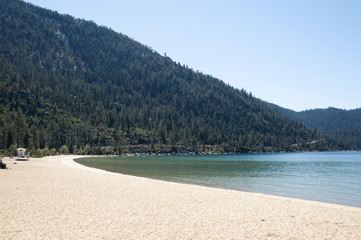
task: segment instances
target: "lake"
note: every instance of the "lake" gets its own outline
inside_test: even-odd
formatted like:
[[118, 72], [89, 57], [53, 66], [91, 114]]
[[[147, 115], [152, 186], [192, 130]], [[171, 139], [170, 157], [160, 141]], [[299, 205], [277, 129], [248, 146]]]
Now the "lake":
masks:
[[102, 169], [113, 172], [175, 182], [193, 184], [218, 188], [237, 190], [319, 201], [361, 207], [361, 152], [313, 152], [311, 153], [282, 153], [260, 154], [220, 155], [174, 156], [121, 157], [104, 157], [75, 159], [78, 163], [88, 166]]

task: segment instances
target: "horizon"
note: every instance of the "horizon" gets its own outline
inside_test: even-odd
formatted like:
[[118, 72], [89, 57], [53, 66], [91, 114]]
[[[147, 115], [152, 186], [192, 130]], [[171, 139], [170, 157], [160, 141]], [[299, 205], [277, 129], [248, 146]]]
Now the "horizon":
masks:
[[90, 2], [82, 0], [73, 1], [51, 2], [43, 0], [26, 0], [32, 4], [78, 18], [89, 20], [123, 34], [153, 49], [160, 54], [169, 56], [173, 61], [178, 62], [204, 74], [213, 76], [238, 89], [243, 89], [260, 99], [296, 111], [327, 108], [332, 107], [345, 110], [353, 110], [361, 107], [361, 100], [358, 93], [361, 88], [361, 45], [361, 34], [357, 26], [361, 19], [359, 15], [361, 8], [361, 2], [353, 1], [340, 2], [332, 1], [304, 1], [300, 3], [281, 1], [272, 2], [262, 1], [247, 2], [231, 1], [224, 2], [208, 1], [186, 1], [169, 3], [163, 0], [149, 2], [141, 0], [126, 3], [112, 0]]

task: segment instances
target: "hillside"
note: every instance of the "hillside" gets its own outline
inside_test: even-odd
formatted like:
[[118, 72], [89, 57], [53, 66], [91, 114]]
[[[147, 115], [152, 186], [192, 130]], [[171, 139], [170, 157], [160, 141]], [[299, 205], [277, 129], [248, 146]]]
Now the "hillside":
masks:
[[291, 110], [282, 108], [278, 106], [274, 105], [273, 106], [292, 118], [301, 122], [311, 129], [316, 129], [323, 133], [331, 136], [339, 141], [344, 143], [349, 149], [361, 149], [361, 108], [352, 110], [344, 110], [335, 108], [319, 109], [309, 110], [298, 112]]
[[124, 152], [145, 151], [173, 151], [186, 148], [199, 151], [238, 152], [261, 151], [326, 150], [342, 148], [296, 121], [282, 114], [245, 91], [232, 88], [220, 80], [193, 70], [181, 65], [126, 36], [91, 22], [37, 7], [18, 0], [0, 0], [0, 97], [0, 150], [6, 153], [12, 152], [16, 146], [26, 147], [35, 152], [43, 148], [74, 153], [118, 154]]

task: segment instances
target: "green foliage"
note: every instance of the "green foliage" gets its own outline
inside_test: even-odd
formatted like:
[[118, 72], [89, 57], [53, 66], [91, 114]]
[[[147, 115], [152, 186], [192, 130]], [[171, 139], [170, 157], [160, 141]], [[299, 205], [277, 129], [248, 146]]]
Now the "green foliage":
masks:
[[32, 157], [36, 158], [40, 158], [44, 157], [44, 153], [41, 149], [38, 149], [30, 151], [31, 158]]
[[16, 145], [12, 144], [12, 146], [11, 144], [9, 148], [8, 148], [6, 153], [8, 153], [5, 155], [13, 156], [17, 156], [17, 152], [16, 148], [17, 149]]
[[279, 107], [274, 105], [278, 109], [282, 112], [291, 117], [305, 124], [308, 128], [316, 129], [339, 142], [342, 143], [344, 148], [350, 149], [357, 150], [361, 149], [361, 109], [347, 110], [338, 109], [334, 108], [309, 110], [300, 112], [296, 112], [291, 110], [285, 109]]
[[44, 156], [55, 153], [49, 148], [62, 153], [93, 154], [117, 154], [129, 152], [154, 151], [167, 152], [185, 149], [196, 151], [213, 152], [286, 151], [319, 149], [336, 148], [334, 144], [325, 139], [321, 141], [318, 133], [310, 130], [298, 122], [290, 119], [245, 91], [233, 88], [218, 79], [192, 70], [123, 35], [104, 27], [100, 27], [93, 23], [39, 8], [18, 0], [0, 0], [1, 7], [0, 22], [0, 149], [5, 150], [14, 144], [32, 149], [35, 155]]
[[60, 149], [60, 154], [69, 154], [69, 150], [67, 146], [65, 145], [63, 145]]

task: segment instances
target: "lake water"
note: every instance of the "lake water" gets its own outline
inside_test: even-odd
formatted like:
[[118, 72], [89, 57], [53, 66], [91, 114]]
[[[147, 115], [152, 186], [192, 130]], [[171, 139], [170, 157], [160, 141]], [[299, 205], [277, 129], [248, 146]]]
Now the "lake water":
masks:
[[283, 153], [261, 154], [221, 155], [175, 156], [124, 157], [87, 158], [75, 160], [80, 163], [88, 166], [125, 174], [169, 181], [236, 190], [305, 199], [361, 207], [361, 152], [323, 152], [319, 153]]

